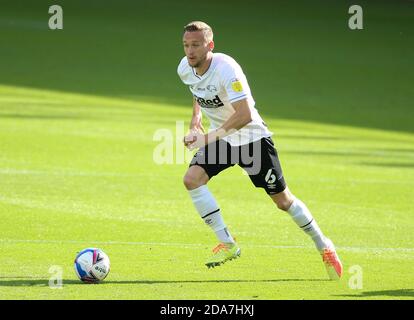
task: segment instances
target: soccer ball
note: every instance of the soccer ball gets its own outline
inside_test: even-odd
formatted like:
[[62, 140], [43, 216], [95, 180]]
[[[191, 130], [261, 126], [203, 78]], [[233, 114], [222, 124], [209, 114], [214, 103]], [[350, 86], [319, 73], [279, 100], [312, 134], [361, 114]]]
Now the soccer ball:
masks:
[[97, 283], [105, 279], [108, 274], [110, 270], [110, 262], [109, 258], [101, 249], [95, 248], [87, 248], [78, 253], [75, 259], [74, 264], [75, 271], [79, 279], [84, 282], [89, 283]]

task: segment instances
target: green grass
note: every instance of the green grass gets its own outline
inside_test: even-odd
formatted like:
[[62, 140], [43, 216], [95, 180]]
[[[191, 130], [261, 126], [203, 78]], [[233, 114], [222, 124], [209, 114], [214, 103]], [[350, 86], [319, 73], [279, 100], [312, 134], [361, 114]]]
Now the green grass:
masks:
[[[412, 4], [407, 1], [364, 3], [366, 20], [364, 32], [352, 32], [347, 29], [347, 1], [333, 3], [321, 1], [299, 7], [283, 2], [271, 9], [242, 2], [236, 9], [230, 2], [222, 5], [223, 13], [235, 10], [242, 19], [250, 19], [251, 25], [240, 25], [239, 34], [230, 28], [236, 18], [227, 21], [220, 15], [194, 17], [192, 10], [183, 10], [188, 3], [152, 2], [105, 4], [97, 14], [94, 0], [86, 6], [77, 1], [64, 2], [64, 31], [47, 31], [47, 1], [24, 5], [6, 4], [0, 13], [0, 35], [8, 45], [1, 49], [0, 69], [0, 299], [413, 299], [414, 222], [413, 215], [414, 155], [412, 69], [413, 33]], [[230, 168], [208, 183], [221, 207], [226, 222], [242, 247], [242, 258], [209, 271], [203, 264], [217, 240], [197, 214], [182, 183], [187, 164], [156, 165], [152, 154], [159, 142], [153, 139], [156, 130], [167, 129], [175, 135], [177, 122], [190, 119], [189, 95], [175, 73], [177, 63], [182, 56], [180, 41], [181, 26], [195, 18], [205, 19], [217, 28], [216, 41], [220, 50], [236, 57], [245, 68], [261, 113], [272, 130], [287, 181], [292, 191], [308, 205], [323, 230], [335, 243], [344, 265], [344, 278], [338, 282], [328, 281], [322, 262], [308, 237], [301, 232], [286, 214], [278, 210], [262, 190], [255, 188], [238, 167]], [[78, 251], [89, 246], [100, 247], [110, 256], [112, 269], [107, 279], [99, 285], [84, 285], [78, 280], [73, 269], [73, 259]], [[54, 265], [63, 268], [63, 289], [49, 288], [49, 268]], [[359, 265], [363, 272], [363, 288], [350, 289], [350, 267]], [[269, 33], [262, 33], [260, 20], [268, 27]]]
[[[216, 239], [197, 215], [180, 181], [187, 165], [155, 165], [151, 155], [157, 142], [152, 140], [152, 134], [161, 127], [175, 131], [175, 123], [158, 124], [153, 114], [160, 113], [167, 119], [185, 117], [190, 111], [178, 106], [140, 103], [123, 100], [0, 86], [1, 102], [7, 101], [7, 108], [2, 108], [0, 133], [2, 144], [0, 206], [2, 217], [0, 292], [2, 298], [58, 299], [97, 298], [132, 299], [282, 299], [410, 298], [411, 265], [413, 261], [412, 234], [414, 223], [411, 215], [414, 153], [412, 147], [413, 135], [282, 120], [267, 119], [271, 128], [278, 128], [276, 139], [287, 180], [292, 190], [308, 204], [323, 229], [336, 243], [345, 266], [344, 279], [340, 282], [328, 282], [320, 258], [307, 237], [301, 233], [287, 215], [277, 210], [262, 190], [255, 189], [238, 168], [232, 168], [210, 182], [211, 189], [218, 199], [230, 228], [238, 238], [243, 250], [241, 259], [209, 271], [202, 265]], [[98, 286], [83, 285], [76, 279], [72, 263], [76, 252], [87, 246], [100, 246], [110, 255], [113, 269], [106, 281]], [[50, 265], [60, 265], [63, 269], [63, 290], [51, 290], [48, 286]], [[360, 265], [363, 271], [363, 290], [353, 290], [348, 287], [349, 267]], [[62, 107], [65, 101], [74, 105]]]

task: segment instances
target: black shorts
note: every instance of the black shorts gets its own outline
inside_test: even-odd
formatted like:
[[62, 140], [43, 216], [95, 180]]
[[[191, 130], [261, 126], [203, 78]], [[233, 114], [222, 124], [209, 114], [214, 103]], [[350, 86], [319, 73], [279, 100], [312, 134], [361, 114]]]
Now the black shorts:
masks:
[[240, 146], [232, 146], [224, 140], [219, 140], [204, 147], [200, 148], [191, 161], [190, 166], [197, 165], [202, 167], [208, 175], [210, 179], [222, 171], [237, 164], [247, 172], [251, 180], [256, 187], [263, 188], [270, 195], [284, 191], [286, 186], [278, 156], [271, 137], [267, 137], [248, 144]]

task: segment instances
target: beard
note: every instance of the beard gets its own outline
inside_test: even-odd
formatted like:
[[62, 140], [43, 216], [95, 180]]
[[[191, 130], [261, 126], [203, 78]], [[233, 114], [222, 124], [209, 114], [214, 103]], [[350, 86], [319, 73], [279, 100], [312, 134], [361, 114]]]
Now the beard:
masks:
[[197, 68], [198, 68], [202, 66], [206, 60], [207, 56], [206, 54], [205, 56], [199, 59], [199, 60], [192, 63], [189, 62], [189, 64], [192, 66], [190, 67]]
[[202, 65], [202, 61], [197, 61], [199, 62], [195, 62], [192, 66], [194, 68], [198, 68]]

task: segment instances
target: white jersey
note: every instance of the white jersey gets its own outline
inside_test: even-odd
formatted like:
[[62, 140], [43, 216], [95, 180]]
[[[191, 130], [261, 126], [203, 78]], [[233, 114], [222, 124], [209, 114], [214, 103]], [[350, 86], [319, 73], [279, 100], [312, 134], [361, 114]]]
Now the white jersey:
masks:
[[255, 107], [255, 102], [253, 98], [246, 78], [240, 66], [234, 59], [227, 55], [220, 53], [213, 53], [213, 57], [209, 69], [202, 75], [197, 75], [195, 69], [190, 66], [186, 56], [181, 60], [177, 72], [184, 84], [189, 86], [191, 92], [203, 111], [210, 121], [210, 129], [213, 130], [221, 127], [226, 120], [228, 120], [235, 111], [231, 104], [246, 98], [251, 112], [252, 121], [239, 130], [223, 138], [232, 146], [239, 146], [273, 135], [267, 128]]

